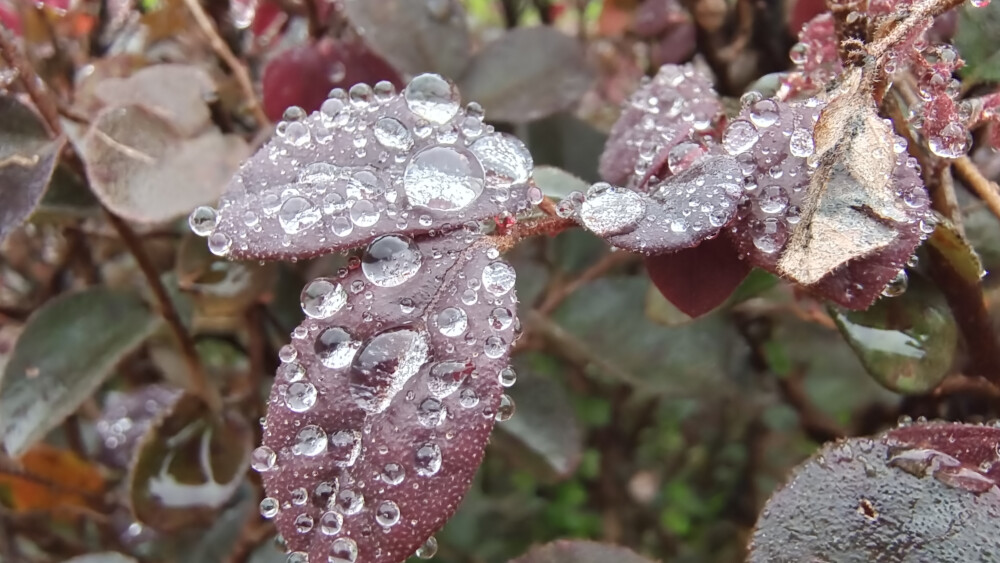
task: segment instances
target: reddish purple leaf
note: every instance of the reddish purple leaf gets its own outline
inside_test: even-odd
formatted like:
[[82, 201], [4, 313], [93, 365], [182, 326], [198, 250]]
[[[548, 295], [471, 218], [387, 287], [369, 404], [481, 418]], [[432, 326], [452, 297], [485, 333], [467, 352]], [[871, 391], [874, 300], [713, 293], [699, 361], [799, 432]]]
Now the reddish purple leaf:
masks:
[[960, 563], [1000, 554], [1000, 491], [997, 487], [997, 445], [1000, 441], [1000, 428], [946, 423], [932, 423], [894, 429], [876, 438], [854, 438], [828, 444], [797, 470], [791, 480], [772, 496], [757, 523], [751, 546], [750, 562], [859, 561]]
[[667, 300], [688, 316], [698, 317], [716, 308], [726, 300], [750, 272], [752, 266], [741, 260], [728, 236], [722, 235], [702, 242], [698, 246], [645, 259], [647, 271], [652, 281]]
[[174, 405], [183, 393], [181, 389], [166, 385], [155, 384], [141, 387], [129, 392], [112, 391], [105, 398], [101, 416], [95, 426], [97, 433], [101, 440], [101, 457], [104, 462], [117, 469], [127, 469], [133, 458], [140, 441], [155, 420], [159, 418]]
[[208, 237], [212, 252], [241, 259], [291, 259], [308, 257], [365, 244], [378, 236], [396, 231], [415, 235], [449, 230], [466, 223], [526, 210], [542, 193], [528, 188], [533, 159], [521, 141], [509, 135], [496, 133], [482, 121], [482, 109], [474, 103], [461, 110], [457, 88], [437, 75], [419, 75], [398, 96], [388, 82], [380, 82], [374, 89], [362, 83], [351, 88], [350, 95], [336, 89], [318, 112], [306, 117], [299, 107], [286, 112], [289, 120], [278, 124], [277, 136], [250, 158], [231, 181], [218, 213], [209, 208], [199, 208], [190, 219], [195, 232]]
[[656, 154], [665, 154], [678, 143], [711, 135], [722, 110], [721, 105], [709, 79], [692, 65], [664, 65], [654, 78], [645, 82], [627, 101], [620, 117], [613, 127], [600, 161], [600, 175], [609, 183], [637, 188]]
[[340, 278], [319, 278], [303, 290], [303, 309], [309, 318], [293, 332], [292, 343], [279, 352], [283, 360], [270, 398], [262, 447], [255, 451], [253, 464], [262, 474], [268, 497], [261, 504], [262, 513], [274, 519], [291, 552], [300, 560], [375, 563], [403, 561], [452, 515], [475, 474], [495, 419], [504, 415], [499, 374], [508, 364], [508, 353], [518, 325], [515, 315], [514, 271], [485, 240], [472, 231], [457, 231], [445, 237], [412, 239], [395, 233], [377, 239], [368, 246], [357, 268]]
[[268, 63], [263, 72], [262, 85], [264, 111], [270, 119], [278, 121], [289, 106], [298, 106], [309, 112], [317, 111], [333, 88], [347, 88], [356, 83], [373, 84], [384, 79], [399, 87], [403, 84], [396, 71], [380, 57], [370, 51], [359, 41], [341, 41], [325, 37], [317, 42], [294, 46], [280, 53]]

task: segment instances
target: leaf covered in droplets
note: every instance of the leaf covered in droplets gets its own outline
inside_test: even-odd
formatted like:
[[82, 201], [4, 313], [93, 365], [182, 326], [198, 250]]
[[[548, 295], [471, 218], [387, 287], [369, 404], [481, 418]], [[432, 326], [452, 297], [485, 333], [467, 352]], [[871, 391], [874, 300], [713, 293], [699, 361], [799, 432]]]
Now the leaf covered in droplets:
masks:
[[825, 445], [816, 455], [798, 468], [788, 483], [771, 497], [758, 520], [750, 548], [750, 562], [787, 563], [806, 561], [883, 561], [889, 563], [928, 561], [951, 563], [994, 559], [1000, 551], [1000, 490], [997, 486], [1000, 470], [996, 450], [1000, 437], [1000, 428], [946, 423], [933, 423], [899, 427], [874, 438], [852, 438]]
[[613, 127], [600, 161], [600, 174], [604, 180], [612, 184], [639, 187], [654, 158], [661, 154], [666, 155], [676, 144], [711, 134], [713, 125], [723, 109], [708, 77], [691, 65], [664, 65], [654, 77], [643, 84], [626, 101], [621, 115]]
[[723, 235], [705, 241], [695, 247], [647, 258], [645, 264], [649, 277], [663, 296], [682, 312], [691, 317], [697, 317], [707, 313], [723, 303], [749, 274], [751, 267], [747, 262], [740, 260], [729, 236]]
[[280, 352], [282, 360], [269, 402], [262, 447], [254, 453], [253, 466], [261, 472], [268, 497], [261, 504], [262, 514], [273, 518], [290, 551], [301, 560], [373, 563], [399, 562], [411, 554], [452, 515], [473, 478], [495, 419], [504, 412], [499, 374], [506, 366], [516, 327], [513, 268], [497, 258], [498, 252], [476, 232], [460, 230], [445, 236], [414, 239], [396, 233], [377, 238], [365, 250], [359, 266], [340, 278], [317, 278], [303, 289], [302, 306], [309, 318], [293, 331], [291, 344]]
[[244, 259], [275, 259], [308, 257], [364, 244], [379, 235], [396, 232], [416, 235], [527, 209], [532, 158], [523, 144], [513, 136], [495, 132], [482, 121], [482, 110], [475, 103], [462, 110], [456, 86], [437, 75], [419, 75], [398, 95], [389, 83], [353, 86], [350, 95], [336, 90], [318, 111], [306, 117], [301, 110], [291, 121], [279, 123], [275, 137], [245, 163], [224, 194], [217, 219], [210, 210], [202, 218], [191, 216], [196, 232], [209, 236], [209, 245], [214, 253]]
[[511, 561], [511, 563], [652, 563], [652, 560], [643, 557], [624, 547], [584, 540], [560, 540], [534, 548], [524, 555]]

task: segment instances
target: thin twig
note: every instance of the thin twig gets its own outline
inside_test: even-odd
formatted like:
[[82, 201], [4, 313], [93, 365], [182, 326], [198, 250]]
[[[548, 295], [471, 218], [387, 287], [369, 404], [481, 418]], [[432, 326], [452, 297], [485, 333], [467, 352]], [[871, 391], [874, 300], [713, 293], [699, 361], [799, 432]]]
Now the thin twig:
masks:
[[952, 162], [953, 169], [962, 182], [978, 195], [994, 215], [1000, 218], [1000, 186], [995, 182], [991, 181], [984, 177], [979, 169], [968, 156], [962, 156]]
[[17, 71], [18, 78], [51, 131], [56, 136], [63, 134], [59, 119], [58, 107], [53, 97], [46, 94], [42, 81], [33, 68], [31, 64], [15, 45], [6, 28], [0, 25], [0, 54], [9, 66]]
[[270, 122], [263, 110], [259, 100], [255, 92], [249, 72], [246, 67], [235, 55], [221, 37], [211, 19], [197, 0], [183, 0], [197, 23], [207, 37], [212, 48], [215, 52], [226, 64], [230, 69], [244, 93], [253, 115], [262, 127], [266, 127]]

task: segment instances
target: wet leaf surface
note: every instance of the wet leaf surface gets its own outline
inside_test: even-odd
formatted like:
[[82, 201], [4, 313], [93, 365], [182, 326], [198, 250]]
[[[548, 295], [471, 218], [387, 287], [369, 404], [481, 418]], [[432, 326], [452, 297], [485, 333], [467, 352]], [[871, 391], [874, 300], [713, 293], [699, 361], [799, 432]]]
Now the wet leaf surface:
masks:
[[833, 316], [844, 337], [856, 352], [868, 371], [874, 379], [889, 389], [904, 394], [920, 394], [934, 389], [951, 370], [958, 338], [955, 321], [944, 297], [929, 281], [918, 276], [909, 281], [909, 287], [898, 287], [905, 292], [895, 297], [883, 297], [865, 311], [834, 311]]
[[139, 445], [129, 476], [129, 498], [134, 515], [141, 523], [163, 532], [172, 532], [188, 527], [204, 525], [215, 520], [218, 509], [226, 504], [237, 489], [249, 464], [252, 445], [252, 432], [244, 419], [235, 413], [225, 413], [219, 418], [213, 418], [199, 398], [185, 394], [174, 403], [172, 409], [154, 423]]
[[415, 2], [408, 0], [388, 0], [377, 2], [365, 0], [346, 0], [344, 4], [344, 10], [348, 18], [370, 46], [403, 73], [415, 74], [433, 72], [455, 80], [465, 68], [470, 57], [471, 47], [465, 10], [459, 0], [447, 0], [432, 2]]
[[36, 113], [12, 96], [4, 95], [0, 97], [0, 240], [26, 220], [38, 205], [46, 192], [64, 142], [63, 138], [51, 140], [42, 121]]
[[996, 514], [1000, 507], [1000, 493], [996, 478], [996, 447], [1000, 432], [993, 427], [938, 423], [899, 427], [875, 438], [853, 438], [829, 444], [797, 470], [789, 482], [772, 496], [758, 521], [750, 549], [750, 562], [794, 562], [811, 560], [908, 562], [915, 561], [960, 562], [1000, 553]]
[[32, 478], [26, 478], [0, 472], [0, 489], [7, 487], [12, 509], [19, 512], [42, 511], [58, 512], [77, 507], [87, 508], [94, 506], [104, 490], [105, 482], [99, 468], [68, 450], [61, 449], [42, 443], [34, 446], [17, 459], [20, 469]]
[[377, 95], [370, 86], [353, 87], [354, 103], [343, 90], [335, 92], [318, 113], [279, 125], [276, 136], [250, 159], [230, 182], [218, 210], [200, 209], [191, 217], [195, 232], [207, 236], [210, 250], [239, 259], [299, 259], [362, 245], [377, 236], [392, 233], [420, 234], [460, 227], [464, 223], [529, 209], [528, 180], [534, 163], [525, 146], [513, 136], [494, 132], [482, 120], [482, 109], [461, 110], [458, 89], [437, 75], [420, 75], [398, 96], [388, 84], [382, 84]]
[[480, 102], [493, 120], [520, 123], [536, 120], [569, 108], [579, 100], [591, 85], [593, 78], [580, 44], [571, 37], [547, 26], [510, 29], [498, 39], [488, 44], [476, 57], [459, 82], [468, 98]]
[[51, 300], [29, 318], [5, 370], [0, 395], [0, 429], [6, 451], [14, 456], [23, 452], [78, 408], [111, 373], [118, 362], [135, 349], [160, 326], [161, 320], [136, 293], [96, 287], [80, 292], [67, 294]]
[[95, 426], [101, 447], [100, 459], [108, 466], [123, 470], [127, 469], [131, 463], [140, 441], [155, 421], [163, 416], [182, 395], [182, 389], [162, 384], [145, 385], [129, 392], [111, 391], [105, 396], [100, 418]]
[[222, 192], [228, 179], [246, 153], [246, 144], [236, 135], [223, 135], [215, 128], [194, 137], [186, 137], [168, 121], [142, 106], [131, 105], [109, 108], [101, 113], [92, 124], [80, 146], [91, 185], [98, 198], [114, 213], [130, 220], [153, 223], [166, 221], [187, 214], [194, 206], [215, 201]]
[[506, 367], [516, 324], [513, 271], [478, 234], [457, 232], [446, 237], [413, 239], [399, 234], [377, 238], [366, 250], [359, 266], [341, 278], [318, 278], [303, 289], [303, 309], [309, 318], [293, 332], [292, 343], [280, 353], [284, 357], [269, 401], [263, 446], [254, 452], [254, 467], [261, 471], [268, 497], [261, 505], [262, 515], [273, 517], [290, 550], [318, 560], [331, 555], [361, 563], [397, 562], [410, 555], [454, 513], [482, 458], [484, 446], [498, 414], [502, 419], [500, 371]]
[[622, 563], [652, 563], [652, 560], [643, 557], [626, 548], [613, 545], [581, 540], [561, 540], [546, 545], [534, 548], [525, 555], [511, 561], [511, 563], [607, 563], [611, 562]]
[[740, 260], [733, 245], [727, 236], [720, 236], [703, 242], [696, 247], [645, 259], [646, 269], [651, 280], [667, 300], [690, 317], [697, 317], [707, 313], [722, 304], [749, 274], [751, 267], [745, 262]]

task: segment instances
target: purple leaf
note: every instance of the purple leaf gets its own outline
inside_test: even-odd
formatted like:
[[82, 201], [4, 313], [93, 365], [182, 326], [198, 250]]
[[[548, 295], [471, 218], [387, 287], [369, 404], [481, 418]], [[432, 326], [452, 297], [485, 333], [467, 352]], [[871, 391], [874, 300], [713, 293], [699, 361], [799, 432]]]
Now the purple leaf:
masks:
[[685, 314], [691, 317], [698, 317], [716, 308], [726, 300], [749, 273], [752, 267], [744, 261], [740, 260], [733, 245], [728, 236], [723, 235], [705, 241], [695, 247], [647, 258], [645, 262], [649, 276], [663, 296]]
[[168, 385], [155, 384], [144, 386], [129, 392], [111, 391], [105, 398], [101, 416], [95, 426], [98, 436], [101, 440], [101, 457], [104, 462], [117, 469], [126, 469], [132, 460], [140, 440], [154, 422], [181, 397], [183, 390]]
[[644, 83], [627, 101], [620, 117], [613, 127], [600, 161], [600, 174], [605, 181], [618, 185], [639, 186], [654, 157], [659, 154], [665, 154], [678, 143], [712, 135], [714, 126], [723, 110], [709, 78], [690, 65], [664, 65], [654, 78]]
[[757, 523], [750, 549], [750, 562], [849, 561], [884, 561], [888, 562], [933, 561], [941, 563], [960, 563], [1000, 550], [1000, 527], [995, 516], [1000, 507], [996, 446], [1000, 439], [1000, 428], [946, 423], [931, 423], [893, 429], [877, 438], [854, 438], [828, 444], [797, 469], [792, 479], [772, 496]]
[[[364, 244], [378, 236], [394, 232], [415, 235], [452, 229], [466, 223], [529, 209], [529, 178], [532, 168], [531, 156], [519, 139], [496, 132], [482, 122], [482, 109], [475, 103], [462, 110], [456, 86], [436, 75], [419, 75], [398, 96], [387, 81], [372, 87], [360, 84], [351, 88], [350, 95], [336, 89], [318, 112], [306, 117], [300, 108], [290, 108], [272, 140], [246, 162], [230, 183], [217, 214], [209, 208], [197, 209], [190, 219], [195, 232], [209, 237], [209, 247], [217, 254], [243, 259], [291, 259], [309, 257]], [[540, 200], [541, 193], [535, 188], [531, 200]]]
[[508, 354], [518, 323], [515, 316], [514, 271], [484, 239], [471, 230], [453, 232], [445, 237], [423, 237], [415, 241], [399, 233], [376, 238], [365, 251], [359, 266], [342, 277], [314, 279], [303, 291], [303, 309], [309, 318], [293, 332], [292, 343], [279, 352], [283, 361], [270, 397], [262, 447], [255, 450], [253, 466], [261, 472], [268, 497], [261, 504], [262, 515], [273, 517], [296, 562], [308, 560], [377, 563], [402, 561], [424, 543], [454, 512], [472, 480], [495, 420], [506, 416], [512, 406], [502, 401], [501, 371], [508, 366]]

